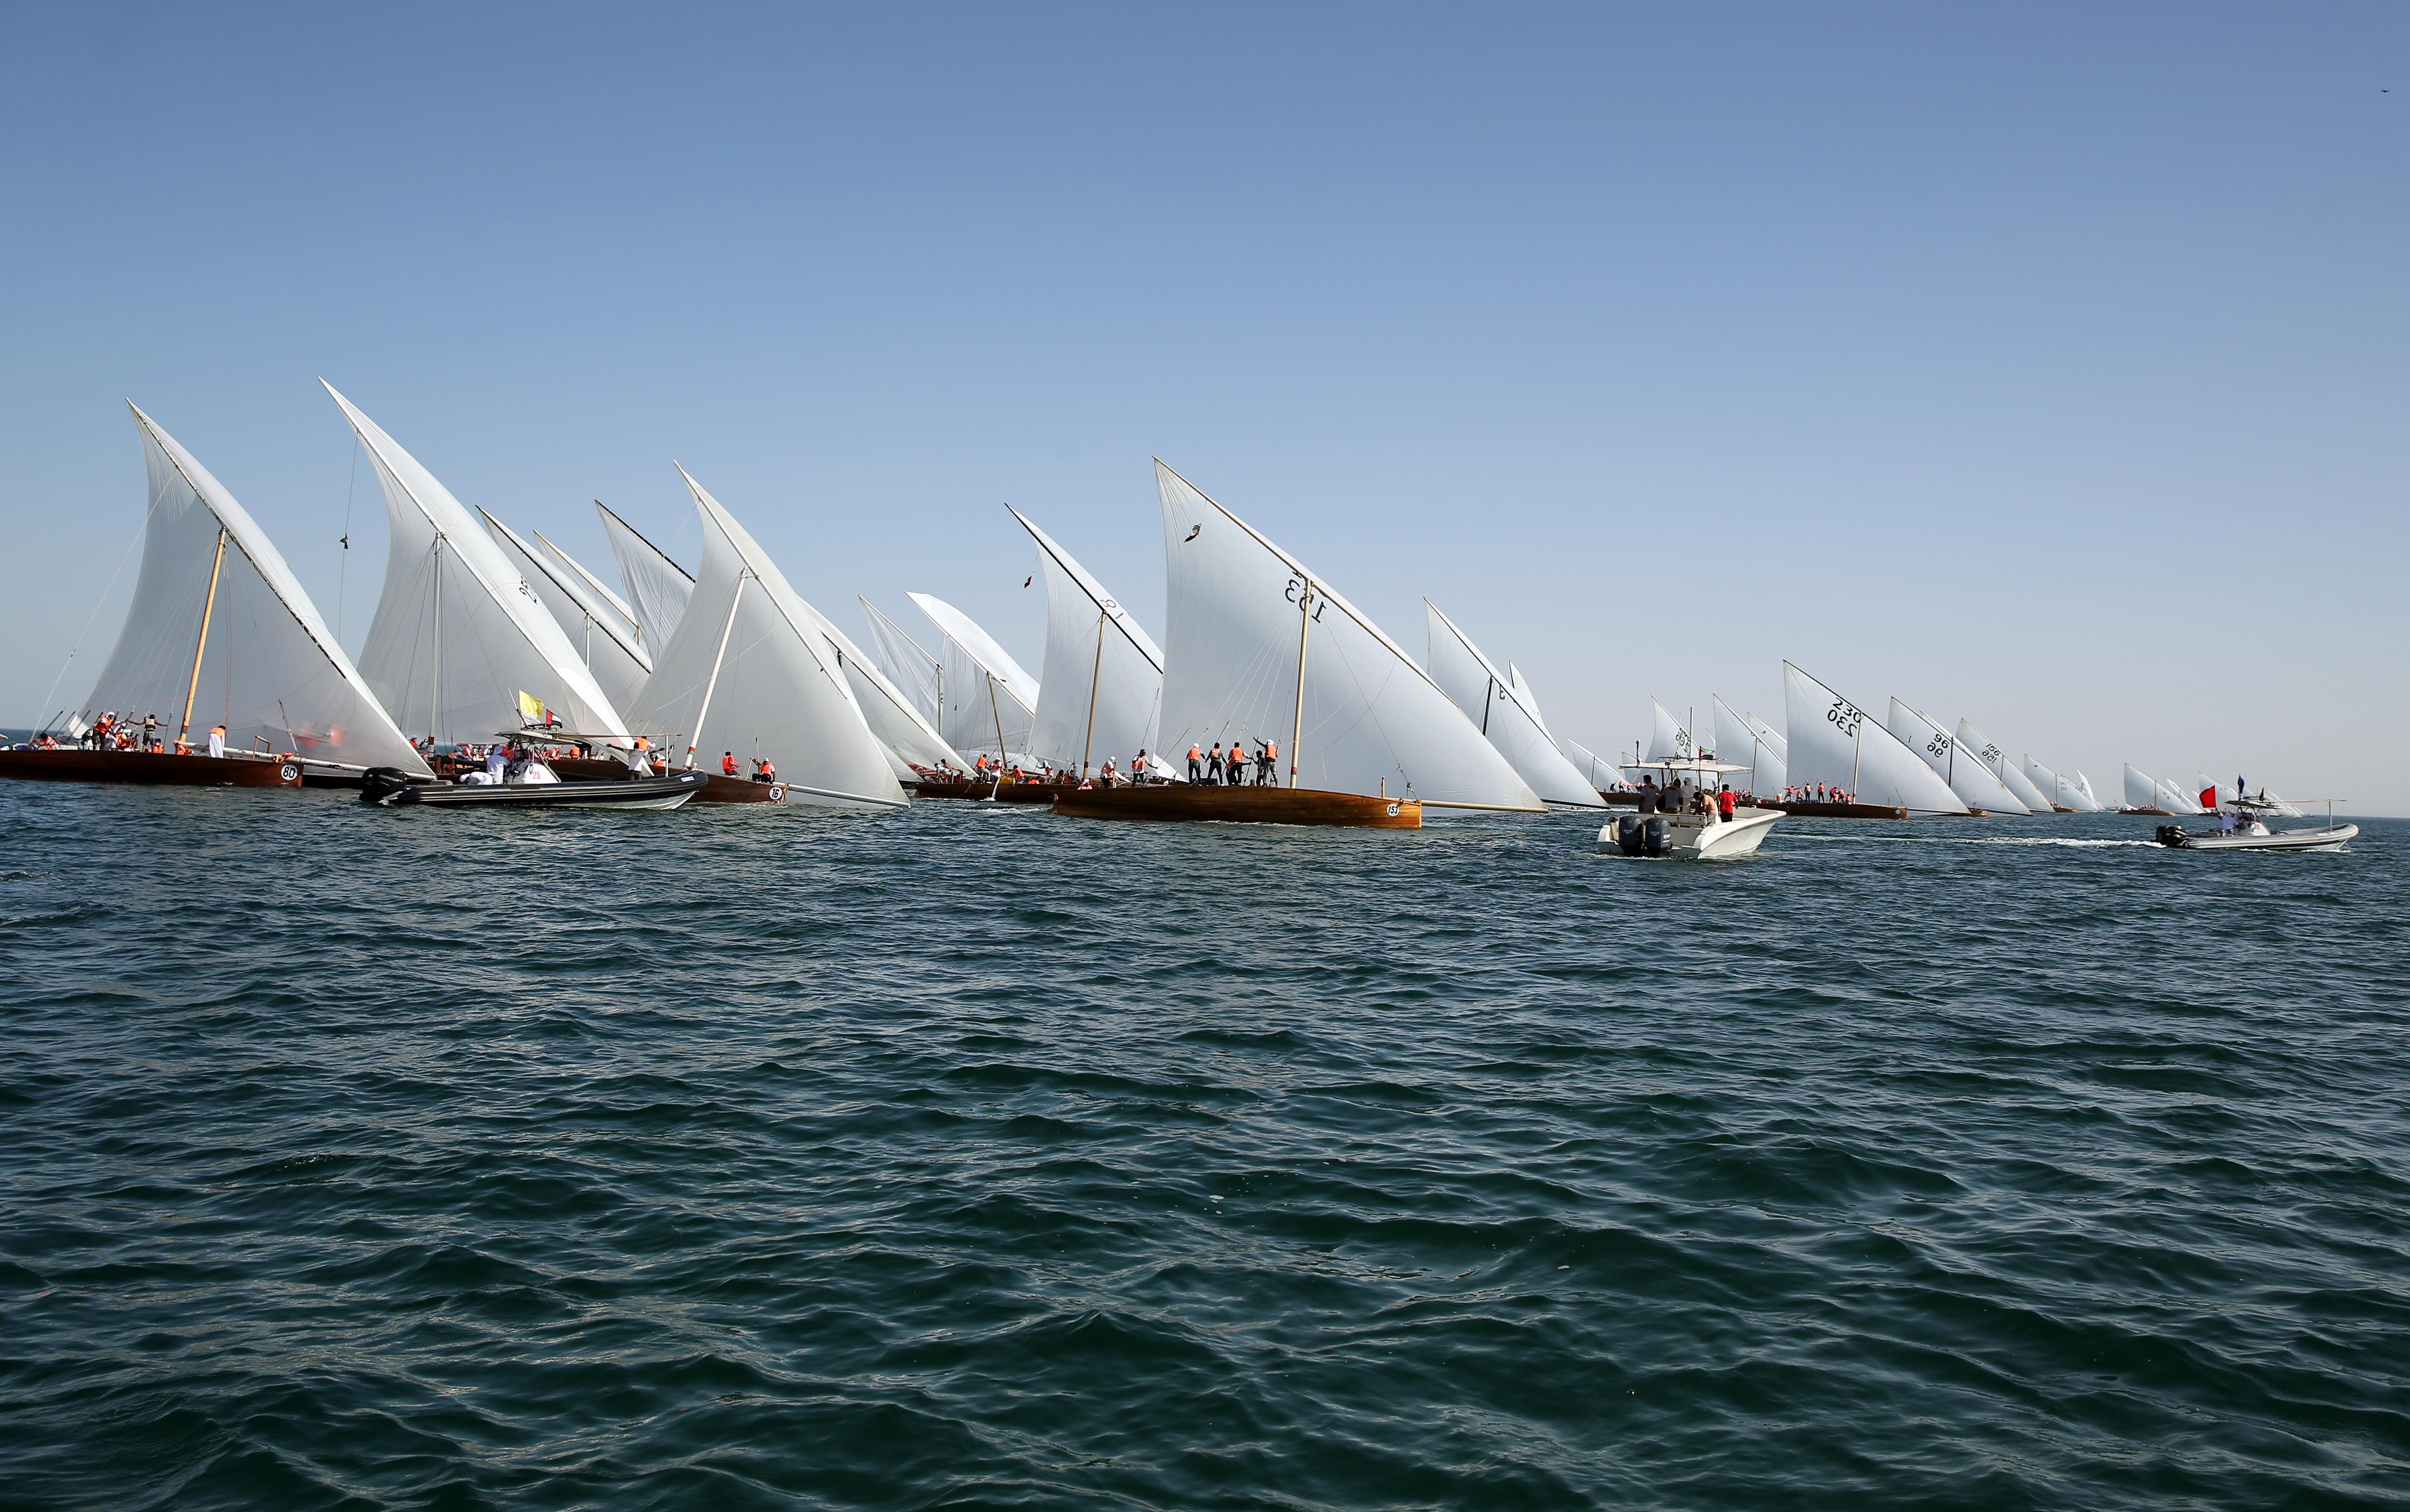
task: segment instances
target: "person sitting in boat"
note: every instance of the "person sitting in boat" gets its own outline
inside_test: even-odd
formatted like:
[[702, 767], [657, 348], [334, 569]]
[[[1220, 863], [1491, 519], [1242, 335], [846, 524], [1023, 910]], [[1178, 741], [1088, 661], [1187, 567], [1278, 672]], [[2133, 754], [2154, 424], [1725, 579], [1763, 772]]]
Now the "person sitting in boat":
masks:
[[732, 778], [737, 777], [739, 773], [737, 763], [732, 751], [723, 751], [720, 766], [723, 775]]

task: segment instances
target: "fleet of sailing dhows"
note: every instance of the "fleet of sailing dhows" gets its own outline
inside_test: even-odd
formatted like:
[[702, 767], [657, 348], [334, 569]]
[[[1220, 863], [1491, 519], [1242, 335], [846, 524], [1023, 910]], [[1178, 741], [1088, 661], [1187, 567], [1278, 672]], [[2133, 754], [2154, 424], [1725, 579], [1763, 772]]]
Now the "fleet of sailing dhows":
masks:
[[[927, 592], [909, 595], [930, 629], [917, 637], [864, 600], [871, 655], [802, 597], [727, 509], [680, 467], [702, 527], [702, 557], [691, 574], [606, 506], [595, 504], [620, 581], [617, 589], [539, 532], [526, 538], [486, 509], [470, 509], [348, 399], [327, 386], [372, 467], [386, 506], [390, 543], [383, 591], [357, 665], [347, 657], [267, 537], [216, 479], [138, 408], [133, 411], [151, 475], [143, 564], [126, 625], [72, 730], [81, 733], [102, 709], [175, 711], [154, 751], [77, 748], [0, 751], [0, 776], [292, 786], [306, 778], [363, 783], [388, 800], [437, 777], [428, 757], [516, 728], [587, 753], [559, 764], [643, 781], [664, 757], [697, 778], [663, 786], [663, 803], [718, 796], [872, 810], [906, 805], [907, 787], [997, 797], [1008, 768], [1067, 774], [1042, 789], [1066, 814], [1414, 826], [1427, 807], [1518, 811], [1600, 807], [1660, 790], [1754, 794], [1738, 827], [1693, 796], [1680, 844], [1647, 829], [1650, 847], [1695, 855], [1750, 850], [1780, 812], [1882, 816], [2101, 811], [2088, 778], [2010, 756], [1962, 718], [1953, 730], [1896, 697], [1880, 721], [1795, 665], [1784, 663], [1786, 732], [1713, 697], [1711, 740], [1701, 740], [1660, 701], [1646, 755], [1613, 763], [1551, 731], [1521, 670], [1499, 665], [1430, 600], [1420, 662], [1305, 564], [1157, 460], [1168, 589], [1166, 638], [1160, 647], [1103, 584], [1025, 514], [1010, 512], [1035, 545], [1047, 606], [1043, 678], [1033, 676], [965, 613]], [[2123, 811], [2181, 816], [2230, 805], [2298, 815], [2284, 800], [2188, 792], [2127, 766]], [[1207, 745], [1256, 755], [1251, 785], [1192, 783], [1184, 752]], [[765, 789], [723, 775], [738, 763], [781, 776]], [[213, 755], [193, 755], [196, 715]], [[1091, 781], [1111, 759], [1119, 781]]]

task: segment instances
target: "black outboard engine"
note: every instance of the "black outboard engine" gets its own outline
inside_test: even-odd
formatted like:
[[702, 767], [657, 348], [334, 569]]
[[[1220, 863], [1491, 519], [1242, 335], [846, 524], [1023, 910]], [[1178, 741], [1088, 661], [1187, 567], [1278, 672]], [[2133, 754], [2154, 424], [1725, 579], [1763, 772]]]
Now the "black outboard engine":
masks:
[[1621, 816], [1617, 820], [1616, 837], [1618, 848], [1623, 855], [1635, 857], [1644, 854], [1644, 820], [1635, 816]]
[[2156, 837], [2161, 845], [2179, 849], [2185, 843], [2186, 833], [2180, 825], [2170, 824], [2164, 824], [2156, 827]]
[[408, 775], [400, 769], [388, 766], [370, 767], [364, 775], [360, 801], [366, 804], [380, 805], [389, 804], [412, 785]]
[[1650, 857], [1663, 857], [1670, 853], [1668, 821], [1662, 817], [1651, 817], [1645, 820], [1644, 853]]

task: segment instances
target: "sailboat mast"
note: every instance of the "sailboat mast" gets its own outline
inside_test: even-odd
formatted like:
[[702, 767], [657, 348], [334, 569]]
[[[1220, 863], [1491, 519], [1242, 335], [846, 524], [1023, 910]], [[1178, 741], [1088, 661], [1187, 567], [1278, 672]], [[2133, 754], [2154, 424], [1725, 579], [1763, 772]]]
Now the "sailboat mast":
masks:
[[1866, 718], [1862, 711], [1853, 732], [1854, 736], [1852, 772], [1852, 780], [1849, 792], [1849, 801], [1854, 803], [1857, 797], [1863, 746], [1863, 733]]
[[1082, 758], [1080, 774], [1082, 779], [1087, 778], [1089, 763], [1092, 753], [1094, 727], [1097, 696], [1100, 683], [1101, 657], [1108, 619], [1106, 613], [1100, 609], [1096, 636], [1096, 646], [1095, 662], [1092, 668], [1092, 685]]
[[746, 581], [752, 576], [750, 568], [743, 568], [737, 575], [736, 584], [702, 703], [698, 710], [686, 758], [686, 769], [693, 770], [696, 750], [713, 696]]
[[1302, 703], [1305, 681], [1306, 653], [1311, 621], [1312, 584], [1300, 572], [1301, 589], [1299, 595], [1300, 631], [1292, 736], [1289, 756], [1289, 789], [1296, 790], [1302, 720]]
[[436, 727], [440, 709], [441, 666], [442, 562], [444, 535], [438, 531], [433, 543], [433, 606], [431, 646], [430, 701], [428, 730], [430, 750], [438, 737]]
[[998, 761], [994, 770], [995, 776], [990, 797], [992, 802], [1000, 791], [1001, 779], [1004, 763], [1005, 743], [1001, 729], [1000, 709], [995, 691], [996, 680], [994, 672], [986, 672], [986, 678], [998, 748]]
[[183, 743], [189, 732], [199, 676], [213, 613], [214, 598], [218, 588], [228, 532], [222, 524], [218, 533], [211, 573], [197, 640], [183, 713], [177, 738], [180, 744]]

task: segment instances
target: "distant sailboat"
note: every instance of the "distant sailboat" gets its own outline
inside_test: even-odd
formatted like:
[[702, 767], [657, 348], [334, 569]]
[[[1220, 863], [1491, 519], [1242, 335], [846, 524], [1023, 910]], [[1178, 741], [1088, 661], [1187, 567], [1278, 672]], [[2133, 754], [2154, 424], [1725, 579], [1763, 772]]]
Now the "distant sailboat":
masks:
[[2037, 761], [2028, 753], [2024, 756], [2024, 775], [2054, 808], [2061, 811], [2084, 812], [2082, 803], [2071, 799], [2080, 798], [2080, 794], [2070, 794], [2071, 785], [2058, 774]]
[[666, 647], [696, 585], [693, 577], [605, 505], [594, 502], [626, 590], [625, 598], [649, 652], [657, 654]]
[[1716, 752], [1720, 759], [1749, 768], [1748, 774], [1736, 779], [1745, 785], [1742, 791], [1769, 799], [1781, 794], [1789, 785], [1787, 770], [1787, 741], [1753, 716], [1735, 709], [1719, 696], [1711, 695], [1711, 713], [1714, 724]]
[[1606, 805], [1597, 790], [1561, 751], [1533, 707], [1529, 706], [1510, 677], [1504, 677], [1473, 642], [1427, 598], [1428, 674], [1544, 801], [1566, 807], [1601, 807]]
[[1032, 762], [1030, 741], [1041, 686], [994, 638], [960, 609], [928, 593], [909, 592], [907, 596], [939, 632], [943, 705], [937, 726], [954, 749], [967, 758], [984, 753], [1013, 764]]
[[2031, 811], [2045, 813], [2053, 811], [2051, 802], [2007, 756], [2002, 749], [1985, 737], [1962, 716], [1955, 733], [1959, 741], [1978, 757], [1988, 770]]
[[480, 506], [477, 512], [507, 556], [560, 628], [567, 632], [600, 686], [616, 708], [632, 707], [652, 666], [650, 658], [634, 641], [635, 626], [597, 599], [587, 585]]
[[2159, 810], [2156, 780], [2129, 763], [2123, 766], [2123, 810], [2129, 812]]
[[1429, 676], [1394, 641], [1316, 574], [1157, 459], [1167, 556], [1167, 667], [1161, 738], [1167, 750], [1265, 738], [1284, 743], [1284, 769], [1290, 787], [1341, 794], [1412, 796], [1430, 806], [1542, 810], [1542, 800]]
[[1653, 718], [1652, 734], [1646, 759], [1648, 763], [1690, 760], [1697, 753], [1697, 744], [1692, 734], [1661, 702], [1652, 696], [1651, 701]]
[[1788, 749], [1787, 774], [1793, 785], [1818, 784], [1841, 790], [1854, 805], [1904, 809], [1912, 814], [1966, 814], [1967, 806], [1920, 755], [1864, 711], [1792, 663], [1784, 662]]
[[1891, 700], [1887, 729], [1912, 750], [1970, 807], [1999, 814], [2023, 815], [2033, 809], [2000, 781], [1982, 759], [1938, 723], [1895, 696]]
[[2075, 774], [2075, 786], [2086, 801], [2088, 807], [2085, 811], [2096, 812], [2106, 811], [2109, 806], [2098, 798], [2087, 777], [2079, 769]]
[[[223, 724], [228, 751], [294, 752], [314, 767], [353, 771], [387, 765], [422, 778], [432, 775], [339, 644], [273, 544], [243, 507], [195, 458], [129, 402], [146, 457], [150, 498], [140, 573], [124, 626], [95, 682], [82, 723], [107, 709], [137, 723], [149, 712], [166, 715], [162, 744], [207, 744], [196, 732]], [[290, 786], [278, 763], [235, 763], [119, 752], [16, 751], [0, 775], [203, 784], [240, 779], [245, 785]], [[123, 773], [104, 770], [112, 755]]]
[[379, 479], [387, 508], [390, 540], [384, 589], [360, 660], [360, 670], [399, 726], [442, 742], [482, 741], [521, 724], [521, 693], [537, 697], [572, 730], [625, 746], [629, 731], [618, 711], [519, 568], [443, 485], [331, 385], [325, 385], [355, 431]]
[[625, 643], [642, 647], [649, 654], [657, 645], [646, 637], [632, 607], [618, 592], [540, 531], [532, 531], [532, 540], [548, 565], [570, 574], [581, 587]]
[[681, 468], [703, 527], [703, 557], [695, 589], [646, 687], [641, 719], [648, 728], [679, 734], [687, 745], [686, 764], [719, 768], [715, 750], [735, 753], [741, 764], [764, 757], [777, 763], [790, 804], [872, 809], [901, 807], [907, 802], [879, 739], [873, 734], [819, 613], [800, 598], [762, 549], [720, 504]]
[[1140, 749], [1156, 759], [1164, 667], [1163, 654], [1153, 640], [1103, 585], [1028, 517], [1007, 506], [1034, 540], [1046, 590], [1047, 638], [1028, 749], [1053, 767], [1088, 777], [1108, 758], [1125, 768]]
[[904, 692], [924, 720], [935, 726], [943, 719], [943, 663], [866, 598], [857, 597], [871, 632], [871, 645], [881, 672]]

